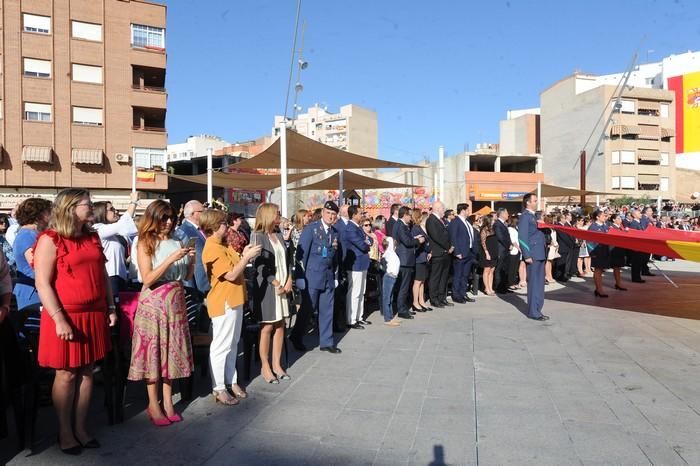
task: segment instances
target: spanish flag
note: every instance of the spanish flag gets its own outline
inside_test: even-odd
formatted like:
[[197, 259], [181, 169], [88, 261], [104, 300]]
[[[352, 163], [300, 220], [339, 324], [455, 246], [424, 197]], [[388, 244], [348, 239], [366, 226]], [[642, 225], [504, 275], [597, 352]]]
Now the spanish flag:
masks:
[[668, 88], [675, 93], [676, 121], [676, 153], [681, 153], [700, 152], [700, 72], [694, 72], [683, 75], [668, 78]]
[[138, 171], [136, 175], [136, 181], [139, 182], [155, 182], [156, 175], [155, 172], [139, 171]]

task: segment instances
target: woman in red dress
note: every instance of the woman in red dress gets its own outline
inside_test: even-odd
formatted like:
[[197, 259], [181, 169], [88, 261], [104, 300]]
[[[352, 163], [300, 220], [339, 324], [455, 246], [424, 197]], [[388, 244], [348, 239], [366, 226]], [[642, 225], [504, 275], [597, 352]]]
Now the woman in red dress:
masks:
[[53, 404], [57, 412], [59, 423], [59, 446], [65, 454], [79, 454], [83, 448], [98, 448], [100, 443], [87, 432], [86, 422], [93, 382], [93, 364], [104, 357], [111, 347], [109, 327], [116, 324], [116, 314], [99, 236], [88, 227], [94, 219], [89, 192], [82, 189], [65, 189], [57, 195], [48, 229], [39, 236], [35, 249], [34, 260], [36, 286], [42, 304], [38, 356], [40, 366], [57, 369], [52, 390]]

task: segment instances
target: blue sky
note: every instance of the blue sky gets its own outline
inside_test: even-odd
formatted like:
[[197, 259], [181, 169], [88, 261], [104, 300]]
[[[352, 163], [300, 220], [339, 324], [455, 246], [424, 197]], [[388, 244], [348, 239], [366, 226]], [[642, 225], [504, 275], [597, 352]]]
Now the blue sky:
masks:
[[[299, 102], [305, 108], [319, 102], [333, 112], [348, 102], [368, 107], [378, 112], [380, 157], [409, 163], [426, 156], [433, 160], [441, 143], [450, 155], [481, 142], [498, 142], [498, 124], [508, 110], [538, 106], [540, 91], [576, 70], [600, 74], [624, 71], [636, 49], [642, 62], [656, 61], [671, 54], [700, 49], [700, 10], [694, 2], [683, 0], [496, 1], [338, 0], [303, 0], [301, 17], [307, 21], [303, 57], [310, 62], [302, 77], [304, 89]], [[168, 5], [167, 41], [168, 63], [167, 86], [169, 95], [167, 123], [170, 143], [182, 142], [188, 136], [203, 133], [218, 135], [232, 142], [252, 139], [270, 133], [274, 114], [283, 114], [297, 0], [169, 0]]]

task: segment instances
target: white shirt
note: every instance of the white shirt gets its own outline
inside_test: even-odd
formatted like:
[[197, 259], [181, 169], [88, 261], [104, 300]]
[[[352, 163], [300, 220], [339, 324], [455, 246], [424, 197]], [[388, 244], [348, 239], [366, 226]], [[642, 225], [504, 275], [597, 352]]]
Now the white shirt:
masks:
[[95, 224], [93, 226], [101, 240], [103, 248], [104, 254], [107, 260], [106, 265], [108, 276], [118, 276], [126, 281], [128, 272], [125, 260], [124, 247], [120, 241], [116, 238], [117, 234], [129, 240], [136, 235], [138, 230], [131, 216], [126, 212], [117, 222], [109, 224]]
[[387, 266], [386, 273], [394, 277], [398, 276], [400, 268], [400, 260], [394, 249], [394, 239], [388, 235], [386, 238], [388, 243], [383, 256], [385, 260]]
[[520, 252], [517, 246], [519, 245], [519, 241], [518, 234], [517, 230], [513, 227], [508, 227], [508, 229], [510, 240], [513, 245], [513, 246], [510, 250], [510, 255], [514, 256], [520, 254]]
[[14, 241], [19, 230], [20, 226], [16, 221], [16, 219], [13, 223], [11, 219], [10, 223], [11, 223], [7, 230], [6, 229], [5, 237], [7, 241], [10, 245], [12, 247], [14, 247]]
[[470, 248], [472, 247], [473, 243], [473, 233], [474, 233], [472, 225], [468, 222], [467, 218], [465, 217], [458, 216], [464, 223], [465, 224], [467, 228], [470, 241], [470, 245], [469, 243]]

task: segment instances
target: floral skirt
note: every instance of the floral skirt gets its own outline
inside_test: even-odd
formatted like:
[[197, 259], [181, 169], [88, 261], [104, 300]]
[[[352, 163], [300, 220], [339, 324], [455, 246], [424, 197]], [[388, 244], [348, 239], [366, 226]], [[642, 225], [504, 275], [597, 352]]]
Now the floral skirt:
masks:
[[127, 379], [134, 381], [141, 380], [175, 379], [189, 377], [193, 370], [192, 348], [183, 287], [180, 282], [168, 282], [153, 290], [147, 289], [141, 291], [134, 321], [131, 362]]

